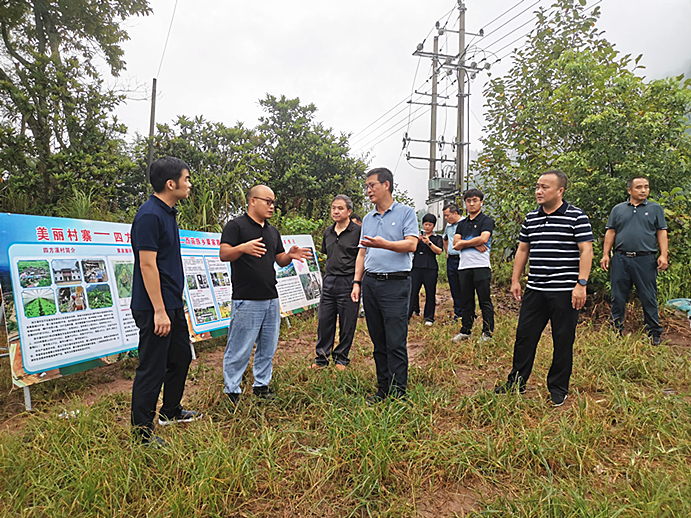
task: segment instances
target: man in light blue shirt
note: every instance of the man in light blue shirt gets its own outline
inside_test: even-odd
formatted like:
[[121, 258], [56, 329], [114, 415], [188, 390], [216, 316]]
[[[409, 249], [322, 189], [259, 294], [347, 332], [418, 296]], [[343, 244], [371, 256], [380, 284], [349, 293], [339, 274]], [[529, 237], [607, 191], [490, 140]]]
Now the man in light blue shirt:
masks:
[[368, 329], [372, 342], [378, 385], [378, 392], [368, 397], [368, 403], [383, 401], [388, 395], [404, 399], [407, 387], [408, 365], [407, 347], [408, 307], [410, 292], [410, 272], [412, 268], [412, 256], [417, 247], [418, 225], [416, 214], [412, 208], [394, 201], [392, 196], [394, 183], [392, 174], [387, 168], [374, 168], [367, 173], [366, 185], [368, 195], [375, 207], [363, 220], [360, 247], [357, 259], [351, 296], [353, 301], [360, 301], [361, 289]]
[[454, 249], [453, 244], [454, 238], [458, 224], [463, 219], [460, 214], [458, 206], [454, 203], [449, 203], [443, 207], [443, 215], [447, 223], [444, 232], [443, 238], [446, 250], [447, 268], [447, 276], [453, 301], [454, 313], [454, 320], [460, 319], [462, 314], [462, 307], [459, 272], [460, 251]]

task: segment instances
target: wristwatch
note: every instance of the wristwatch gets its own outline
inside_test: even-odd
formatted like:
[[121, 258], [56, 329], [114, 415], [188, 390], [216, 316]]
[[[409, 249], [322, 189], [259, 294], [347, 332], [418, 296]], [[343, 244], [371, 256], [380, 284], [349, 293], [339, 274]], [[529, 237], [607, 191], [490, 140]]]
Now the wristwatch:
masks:
[[587, 286], [588, 280], [586, 279], [578, 279], [578, 284], [580, 284], [582, 286]]

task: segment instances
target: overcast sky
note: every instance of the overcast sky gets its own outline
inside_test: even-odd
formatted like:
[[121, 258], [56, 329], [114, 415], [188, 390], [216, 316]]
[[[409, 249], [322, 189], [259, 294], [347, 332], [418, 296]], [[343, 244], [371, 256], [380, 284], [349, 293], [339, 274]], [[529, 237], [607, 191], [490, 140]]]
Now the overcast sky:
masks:
[[[278, 96], [299, 97], [302, 103], [313, 103], [318, 107], [317, 118], [336, 132], [352, 133], [352, 150], [370, 153], [371, 165], [391, 168], [399, 188], [407, 190], [421, 209], [426, 199], [428, 169], [425, 162], [407, 162], [401, 152], [403, 135], [407, 130], [411, 138], [429, 138], [429, 115], [418, 112], [410, 118], [420, 117], [408, 127], [408, 110], [386, 120], [405, 107], [413, 89], [428, 91], [431, 60], [412, 56], [417, 44], [427, 38], [424, 50], [431, 51], [434, 25], [438, 20], [453, 28], [459, 15], [455, 0], [352, 0], [346, 1], [312, 0], [247, 2], [234, 0], [178, 0], [162, 68], [158, 71], [175, 4], [175, 0], [149, 0], [154, 14], [125, 22], [131, 40], [123, 45], [127, 69], [118, 80], [119, 86], [135, 89], [116, 113], [131, 133], [148, 134], [151, 78], [158, 77], [157, 122], [166, 124], [179, 115], [199, 116], [231, 126], [240, 121], [253, 128], [261, 112], [257, 101], [268, 93]], [[603, 0], [598, 3], [602, 13], [598, 26], [622, 53], [641, 54], [646, 76], [655, 78], [691, 72], [691, 0]], [[544, 0], [521, 14], [538, 0], [466, 0], [466, 31], [474, 33], [485, 27], [485, 37], [472, 41], [491, 62], [523, 44], [524, 39], [500, 50], [535, 26], [533, 12], [540, 6], [550, 7], [552, 0]], [[481, 94], [487, 75], [481, 73], [471, 84], [470, 149], [477, 149], [483, 118], [483, 98]], [[441, 109], [437, 133], [449, 141], [455, 138], [455, 111]], [[449, 34], [440, 38], [443, 51], [457, 52], [457, 35]], [[494, 74], [506, 73], [511, 63], [508, 56], [490, 70]], [[426, 144], [410, 144], [411, 155], [425, 156], [429, 150]], [[490, 22], [515, 5], [513, 9], [494, 23]], [[390, 113], [375, 124], [368, 126], [394, 107]], [[598, 0], [588, 0], [588, 6], [595, 6]]]

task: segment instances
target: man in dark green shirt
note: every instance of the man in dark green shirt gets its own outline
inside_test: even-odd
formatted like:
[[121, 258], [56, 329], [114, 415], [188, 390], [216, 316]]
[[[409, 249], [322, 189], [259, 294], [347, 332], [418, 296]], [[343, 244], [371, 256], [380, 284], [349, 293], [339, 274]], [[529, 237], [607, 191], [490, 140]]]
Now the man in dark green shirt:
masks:
[[[660, 345], [662, 328], [659, 323], [657, 301], [657, 272], [668, 268], [668, 250], [667, 227], [662, 206], [647, 200], [650, 190], [649, 181], [644, 177], [636, 177], [628, 181], [629, 201], [618, 204], [613, 209], [607, 222], [601, 266], [606, 272], [610, 266], [610, 251], [614, 252], [611, 261], [611, 323], [618, 331], [622, 333], [626, 305], [631, 285], [635, 285], [644, 313], [645, 330], [651, 338], [654, 345]], [[659, 247], [660, 255], [655, 258]]]

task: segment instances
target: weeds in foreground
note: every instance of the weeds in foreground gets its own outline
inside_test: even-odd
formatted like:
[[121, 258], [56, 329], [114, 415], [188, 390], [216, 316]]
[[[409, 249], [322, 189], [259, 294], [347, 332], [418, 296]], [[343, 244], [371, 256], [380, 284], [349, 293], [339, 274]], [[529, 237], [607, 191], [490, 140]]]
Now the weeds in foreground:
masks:
[[[205, 363], [203, 352], [193, 371], [187, 406], [205, 411], [204, 421], [158, 430], [170, 444], [169, 449], [150, 451], [129, 442], [129, 393], [107, 395], [88, 405], [74, 396], [86, 388], [82, 377], [66, 378], [35, 392], [36, 413], [27, 418], [24, 428], [0, 436], [0, 514], [7, 516], [219, 516], [449, 516], [602, 517], [691, 516], [691, 372], [688, 347], [654, 347], [632, 335], [622, 339], [584, 324], [578, 332], [570, 398], [561, 409], [549, 408], [544, 380], [551, 358], [551, 339], [544, 335], [527, 395], [495, 396], [490, 389], [503, 380], [510, 366], [515, 317], [499, 315], [494, 341], [449, 342], [457, 326], [440, 324], [428, 329], [413, 320], [409, 340], [421, 345], [410, 371], [409, 402], [387, 401], [371, 408], [363, 398], [375, 387], [365, 327], [360, 323], [348, 371], [310, 371], [311, 351], [285, 357], [275, 371], [274, 384], [280, 400], [266, 405], [247, 394], [236, 409], [226, 404], [219, 372]], [[292, 328], [282, 330], [284, 340], [312, 342], [316, 325], [314, 314], [291, 318]], [[78, 418], [59, 419], [58, 402], [71, 393]], [[224, 345], [220, 339], [204, 347], [210, 350]]]

